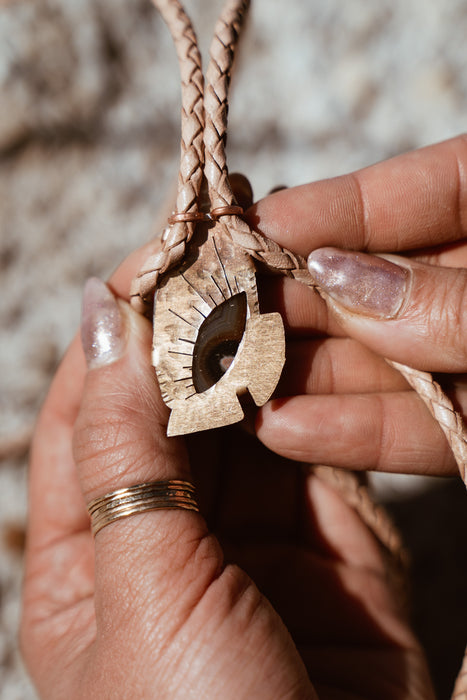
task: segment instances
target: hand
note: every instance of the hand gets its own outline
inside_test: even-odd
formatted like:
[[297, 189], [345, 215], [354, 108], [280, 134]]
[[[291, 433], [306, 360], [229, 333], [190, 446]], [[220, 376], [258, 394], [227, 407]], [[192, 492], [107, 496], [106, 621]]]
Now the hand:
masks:
[[466, 416], [467, 326], [466, 300], [467, 278], [467, 140], [464, 135], [444, 143], [403, 155], [349, 175], [279, 192], [259, 202], [249, 212], [250, 222], [260, 231], [283, 246], [308, 258], [309, 268], [325, 300], [293, 281], [267, 282], [266, 307], [278, 305], [287, 321], [290, 339], [286, 369], [281, 386], [281, 398], [266, 404], [257, 418], [258, 437], [271, 449], [291, 459], [362, 469], [451, 475], [457, 471], [452, 453], [440, 429], [423, 404], [398, 373], [384, 362], [383, 357], [420, 369], [438, 373], [457, 410]]
[[[358, 697], [427, 700], [433, 697], [423, 657], [387, 580], [385, 564], [378, 545], [354, 511], [312, 472], [271, 454], [238, 426], [195, 436], [186, 442], [165, 436], [167, 415], [150, 362], [151, 328], [147, 321], [133, 312], [124, 300], [131, 278], [149, 252], [145, 250], [126, 262], [112, 280], [111, 287], [120, 299], [117, 303], [101, 282], [93, 281], [87, 286], [83, 333], [89, 368], [77, 339], [72, 345], [55, 378], [38, 423], [32, 452], [30, 484], [30, 511], [21, 638], [26, 662], [41, 696], [50, 700], [130, 698], [289, 699], [349, 700]], [[130, 484], [167, 478], [195, 479], [203, 516], [188, 511], [153, 511], [123, 519], [105, 527], [93, 541], [85, 504], [95, 497]]]

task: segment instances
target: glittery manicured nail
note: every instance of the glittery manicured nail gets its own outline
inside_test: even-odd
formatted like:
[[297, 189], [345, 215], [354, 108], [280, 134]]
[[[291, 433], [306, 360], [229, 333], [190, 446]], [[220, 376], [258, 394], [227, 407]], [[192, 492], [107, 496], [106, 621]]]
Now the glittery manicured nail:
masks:
[[380, 257], [333, 248], [322, 248], [312, 252], [308, 258], [309, 271], [317, 285], [341, 306], [355, 313], [382, 319], [391, 319], [397, 315], [405, 301], [408, 290], [410, 275], [409, 270]]
[[126, 345], [122, 320], [118, 304], [106, 285], [100, 279], [92, 278], [86, 282], [83, 297], [81, 332], [82, 343], [88, 367], [92, 368], [111, 363], [119, 358], [123, 353]]

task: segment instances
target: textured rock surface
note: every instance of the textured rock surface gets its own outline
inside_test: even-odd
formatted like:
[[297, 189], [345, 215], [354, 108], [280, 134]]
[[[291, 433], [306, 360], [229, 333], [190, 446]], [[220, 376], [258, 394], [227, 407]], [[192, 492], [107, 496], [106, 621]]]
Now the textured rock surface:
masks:
[[[26, 510], [25, 455], [28, 432], [55, 368], [78, 323], [81, 289], [87, 276], [107, 276], [123, 256], [152, 235], [156, 215], [172, 188], [177, 168], [179, 95], [177, 66], [168, 33], [148, 0], [0, 0], [0, 325], [0, 449], [11, 455], [0, 462], [0, 697], [10, 700], [35, 698], [21, 670], [16, 645], [22, 542]], [[373, 4], [369, 0], [253, 1], [253, 11], [238, 63], [230, 115], [229, 160], [231, 169], [248, 173], [258, 197], [279, 183], [294, 184], [342, 173], [405, 150], [449, 137], [465, 129], [467, 105], [467, 12], [464, 0], [383, 0]], [[443, 528], [447, 518], [441, 515], [434, 531], [432, 560], [425, 550], [428, 538], [415, 534], [424, 518], [434, 522], [435, 504], [426, 510], [421, 495], [405, 501], [399, 516], [415, 545], [422, 542], [424, 606], [443, 610], [443, 596], [465, 589], [465, 567], [455, 566], [446, 573], [444, 590], [430, 589], [430, 563], [449, 546], [450, 557], [443, 559], [446, 566], [460, 556]], [[215, 0], [191, 0], [187, 4], [206, 48], [219, 4]], [[451, 660], [450, 633], [439, 626], [425, 632], [436, 637], [432, 657], [445, 689], [454, 670], [443, 665], [443, 654]], [[443, 485], [441, 494], [463, 509], [466, 504]], [[450, 612], [457, 625], [464, 619], [453, 604]]]

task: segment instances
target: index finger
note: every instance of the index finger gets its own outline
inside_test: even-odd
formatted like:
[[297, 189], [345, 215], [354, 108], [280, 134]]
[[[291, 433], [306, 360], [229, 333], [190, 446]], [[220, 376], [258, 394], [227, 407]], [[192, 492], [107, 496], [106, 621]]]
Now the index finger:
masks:
[[461, 135], [450, 140], [401, 155], [350, 174], [276, 192], [257, 203], [247, 211], [248, 222], [257, 230], [280, 245], [304, 256], [319, 247], [330, 246], [374, 252], [402, 251], [455, 241], [465, 237], [467, 230], [467, 135]]

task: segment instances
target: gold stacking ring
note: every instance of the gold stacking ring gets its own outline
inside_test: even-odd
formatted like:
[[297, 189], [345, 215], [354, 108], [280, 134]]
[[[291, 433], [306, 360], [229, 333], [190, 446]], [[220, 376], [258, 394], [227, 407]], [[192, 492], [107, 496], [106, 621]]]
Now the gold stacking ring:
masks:
[[194, 496], [195, 492], [194, 486], [189, 482], [181, 480], [166, 480], [144, 483], [117, 490], [91, 501], [88, 506], [91, 522], [92, 532], [94, 536], [103, 528], [109, 524], [119, 519], [152, 510], [165, 509], [180, 509], [200, 512]]

